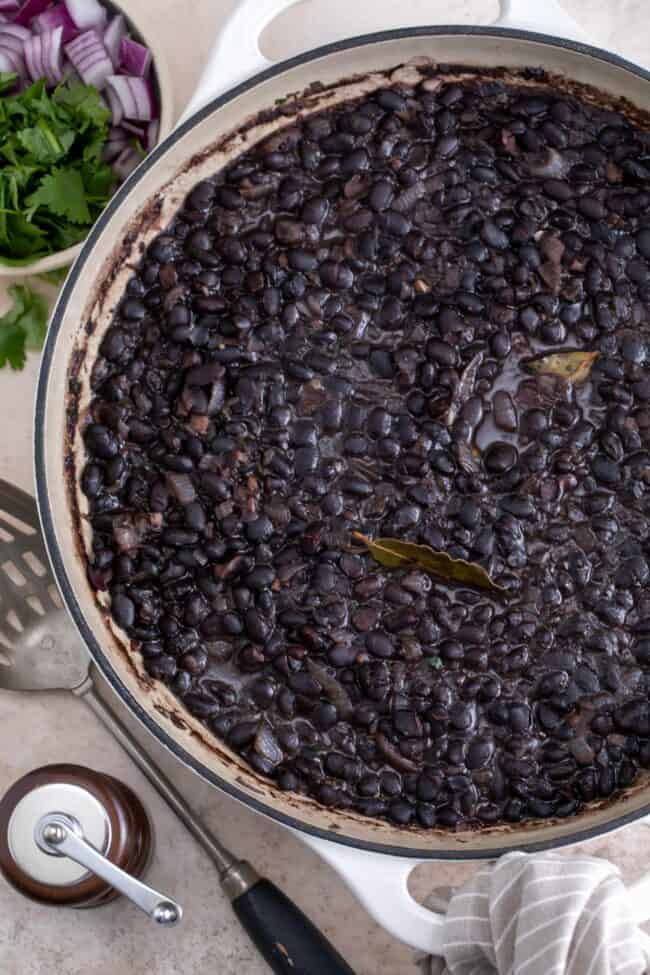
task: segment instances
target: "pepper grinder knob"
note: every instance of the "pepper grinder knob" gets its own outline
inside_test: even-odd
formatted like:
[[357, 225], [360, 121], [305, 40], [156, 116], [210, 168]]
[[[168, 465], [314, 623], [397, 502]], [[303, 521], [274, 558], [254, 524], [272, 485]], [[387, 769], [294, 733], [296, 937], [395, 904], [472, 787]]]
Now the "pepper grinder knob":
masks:
[[100, 906], [123, 894], [161, 925], [172, 925], [181, 919], [182, 909], [176, 902], [140, 881], [149, 863], [153, 840], [151, 823], [141, 802], [131, 789], [110, 776], [75, 765], [51, 765], [32, 771], [15, 783], [0, 801], [0, 872], [21, 893], [42, 903], [82, 908]]

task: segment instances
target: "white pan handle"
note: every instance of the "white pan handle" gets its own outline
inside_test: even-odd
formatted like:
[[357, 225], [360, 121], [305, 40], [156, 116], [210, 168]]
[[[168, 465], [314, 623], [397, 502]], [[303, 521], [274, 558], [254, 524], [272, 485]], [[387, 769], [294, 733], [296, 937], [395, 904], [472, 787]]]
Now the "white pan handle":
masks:
[[[304, 0], [239, 0], [219, 31], [216, 41], [210, 53], [196, 90], [180, 119], [183, 122], [214, 98], [248, 79], [273, 64], [260, 52], [259, 39], [264, 29], [281, 13]], [[588, 43], [587, 34], [562, 8], [556, 0], [500, 0], [500, 14], [493, 26], [521, 29], [557, 36]]]
[[491, 26], [530, 31], [559, 37], [584, 43], [590, 43], [588, 36], [582, 28], [570, 15], [565, 12], [558, 0], [500, 0], [500, 15]]
[[237, 2], [232, 12], [221, 27], [195, 92], [180, 119], [179, 125], [213, 99], [265, 69], [272, 64], [260, 51], [259, 39], [266, 26], [280, 14], [303, 0], [243, 0]]
[[408, 891], [408, 878], [412, 871], [421, 861], [363, 851], [301, 833], [297, 833], [300, 839], [308, 845], [337, 872], [375, 921], [397, 939], [415, 949], [436, 955], [443, 955], [443, 940], [444, 916], [420, 905]]

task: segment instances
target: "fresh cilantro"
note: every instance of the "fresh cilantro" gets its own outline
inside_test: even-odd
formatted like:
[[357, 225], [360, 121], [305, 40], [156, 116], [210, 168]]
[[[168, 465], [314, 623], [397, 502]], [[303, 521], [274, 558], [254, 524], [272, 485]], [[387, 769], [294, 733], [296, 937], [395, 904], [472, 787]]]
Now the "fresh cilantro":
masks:
[[111, 169], [102, 159], [102, 151], [108, 135], [111, 116], [97, 89], [69, 79], [50, 92], [42, 79], [18, 94], [12, 91], [16, 77], [0, 72], [0, 224], [0, 262], [9, 265], [20, 265], [75, 244], [82, 240], [112, 194], [117, 181]]
[[48, 306], [44, 297], [25, 285], [14, 285], [9, 287], [9, 294], [12, 299], [12, 306], [6, 314], [0, 317], [0, 368], [8, 364], [15, 370], [23, 369], [26, 357], [26, 350], [37, 350], [41, 348], [46, 333], [48, 314]]
[[0, 72], [0, 94], [13, 88], [18, 78], [17, 74], [9, 72]]
[[82, 176], [78, 170], [72, 169], [55, 170], [42, 178], [38, 190], [26, 198], [26, 203], [32, 213], [39, 207], [44, 207], [59, 216], [66, 217], [75, 224], [89, 223], [90, 219], [90, 212], [88, 208]]

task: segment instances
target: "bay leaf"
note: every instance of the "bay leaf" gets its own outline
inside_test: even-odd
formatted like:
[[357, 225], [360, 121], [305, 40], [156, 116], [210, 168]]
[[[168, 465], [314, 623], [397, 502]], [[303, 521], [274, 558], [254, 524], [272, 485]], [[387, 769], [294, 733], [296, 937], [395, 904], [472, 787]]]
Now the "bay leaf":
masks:
[[446, 419], [446, 425], [451, 428], [461, 411], [463, 406], [473, 393], [478, 372], [484, 357], [482, 352], [478, 352], [470, 361], [463, 371], [458, 384], [452, 396], [451, 402], [448, 409]]
[[451, 557], [447, 553], [436, 551], [429, 546], [388, 538], [370, 539], [358, 532], [353, 532], [353, 536], [365, 545], [374, 559], [386, 568], [395, 568], [418, 567], [442, 579], [480, 588], [503, 594], [507, 592], [505, 588], [497, 584], [480, 565]]
[[539, 374], [550, 374], [558, 376], [573, 384], [579, 384], [585, 382], [589, 379], [592, 367], [599, 355], [598, 351], [575, 350], [564, 352], [553, 353], [530, 360], [526, 364], [527, 370]]

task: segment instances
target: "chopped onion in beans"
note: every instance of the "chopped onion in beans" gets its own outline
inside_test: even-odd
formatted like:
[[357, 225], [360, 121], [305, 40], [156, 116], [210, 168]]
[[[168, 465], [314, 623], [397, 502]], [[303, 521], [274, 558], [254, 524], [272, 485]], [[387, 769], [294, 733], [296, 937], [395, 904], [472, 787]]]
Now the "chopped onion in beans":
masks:
[[97, 89], [112, 116], [112, 124], [102, 151], [103, 160], [111, 166], [121, 181], [139, 164], [143, 152], [154, 148], [159, 136], [159, 113], [157, 97], [148, 78], [152, 65], [152, 55], [147, 47], [130, 36], [128, 22], [120, 12], [111, 16], [99, 0], [0, 0], [0, 71], [18, 75], [17, 89], [42, 80], [49, 89], [74, 78]]
[[92, 84], [100, 90], [109, 76], [113, 73], [113, 65], [100, 36], [95, 30], [90, 30], [81, 34], [64, 47], [66, 54], [85, 84]]
[[166, 476], [168, 486], [178, 501], [182, 505], [186, 505], [195, 500], [196, 496], [196, 491], [189, 475], [181, 473], [168, 472]]

